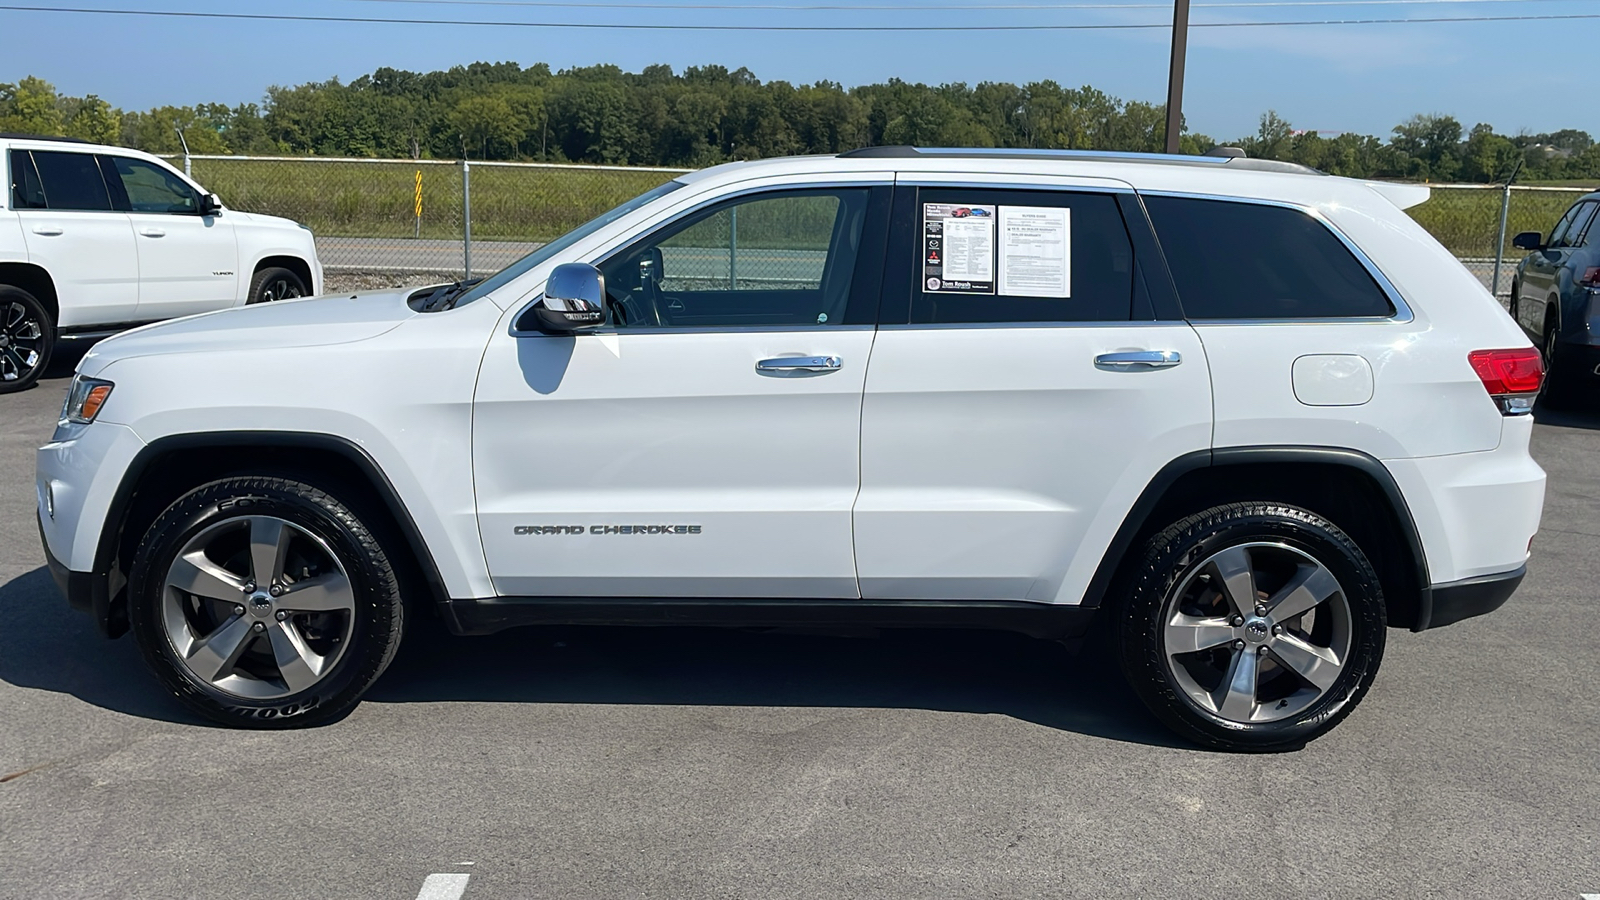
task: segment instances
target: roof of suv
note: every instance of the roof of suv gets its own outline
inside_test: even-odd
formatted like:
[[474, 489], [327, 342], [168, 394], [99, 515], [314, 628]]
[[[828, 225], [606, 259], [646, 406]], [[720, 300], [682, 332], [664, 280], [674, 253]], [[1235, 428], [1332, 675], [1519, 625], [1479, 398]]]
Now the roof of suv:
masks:
[[727, 163], [678, 176], [677, 181], [708, 187], [733, 184], [753, 179], [827, 176], [856, 177], [893, 171], [908, 179], [977, 176], [1021, 183], [1098, 183], [1104, 186], [1122, 185], [1139, 191], [1248, 198], [1326, 208], [1345, 206], [1364, 207], [1378, 195], [1401, 209], [1426, 201], [1430, 192], [1426, 185], [1374, 182], [1338, 177], [1293, 163], [1241, 157], [1235, 148], [1222, 148], [1207, 156], [1067, 150], [926, 148], [890, 146], [865, 148], [832, 155], [799, 156]]
[[875, 146], [839, 153], [836, 158], [910, 159], [921, 158], [946, 159], [995, 159], [1018, 160], [1090, 161], [1189, 166], [1227, 166], [1232, 169], [1242, 169], [1310, 175], [1326, 175], [1321, 171], [1299, 164], [1273, 160], [1247, 158], [1238, 148], [1219, 147], [1202, 156], [1160, 153], [1012, 148], [922, 148], [907, 146]]
[[0, 133], [0, 140], [15, 140], [49, 142], [59, 142], [81, 144], [87, 144], [92, 143], [84, 139], [69, 137], [40, 135], [21, 133]]

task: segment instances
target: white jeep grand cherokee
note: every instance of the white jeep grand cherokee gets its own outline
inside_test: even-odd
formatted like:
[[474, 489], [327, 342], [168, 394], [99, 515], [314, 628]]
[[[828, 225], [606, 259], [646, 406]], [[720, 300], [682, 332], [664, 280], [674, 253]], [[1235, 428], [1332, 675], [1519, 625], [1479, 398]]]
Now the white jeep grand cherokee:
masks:
[[1479, 283], [1400, 209], [1426, 190], [1327, 177], [1296, 166], [1245, 159], [875, 148], [838, 155], [724, 165], [674, 180], [590, 222], [481, 283], [248, 307], [140, 329], [99, 344], [82, 362], [54, 438], [38, 452], [39, 519], [50, 564], [67, 597], [112, 636], [131, 629], [160, 682], [197, 713], [232, 725], [278, 727], [323, 723], [347, 713], [393, 658], [407, 617], [431, 612], [462, 635], [540, 623], [999, 627], [1051, 638], [1078, 638], [1098, 614], [1137, 692], [1161, 720], [1195, 741], [1240, 750], [1296, 746], [1336, 725], [1373, 684], [1389, 626], [1424, 630], [1497, 609], [1522, 579], [1546, 479], [1528, 452], [1540, 356]]
[[0, 394], [26, 389], [37, 381], [58, 342], [96, 339], [139, 324], [246, 304], [321, 292], [322, 272], [310, 231], [286, 219], [226, 210], [217, 198], [160, 159], [140, 152], [68, 139], [0, 134], [0, 164], [6, 168], [9, 189], [0, 200]]

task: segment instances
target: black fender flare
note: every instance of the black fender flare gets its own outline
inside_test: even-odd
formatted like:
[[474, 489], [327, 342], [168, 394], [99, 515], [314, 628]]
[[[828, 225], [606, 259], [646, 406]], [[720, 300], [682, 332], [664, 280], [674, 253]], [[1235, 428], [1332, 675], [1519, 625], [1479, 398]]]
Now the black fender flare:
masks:
[[1133, 543], [1169, 489], [1184, 475], [1202, 468], [1254, 464], [1316, 464], [1340, 466], [1356, 470], [1372, 479], [1391, 506], [1414, 563], [1415, 573], [1420, 593], [1414, 631], [1426, 630], [1432, 617], [1432, 593], [1426, 558], [1415, 522], [1403, 493], [1387, 468], [1375, 457], [1356, 449], [1286, 445], [1215, 448], [1190, 452], [1171, 461], [1150, 480], [1116, 532], [1085, 592], [1083, 604], [1094, 609], [1100, 606]]
[[107, 637], [116, 638], [127, 630], [125, 610], [116, 603], [120, 587], [113, 591], [113, 575], [125, 578], [127, 573], [114, 571], [123, 535], [141, 480], [154, 463], [173, 452], [221, 448], [296, 449], [332, 452], [350, 463], [367, 478], [372, 490], [389, 513], [422, 572], [438, 608], [447, 609], [449, 597], [433, 555], [409, 511], [386, 474], [367, 450], [349, 439], [325, 433], [273, 431], [226, 431], [176, 434], [156, 439], [140, 450], [123, 473], [103, 521], [90, 576], [89, 607], [99, 628]]

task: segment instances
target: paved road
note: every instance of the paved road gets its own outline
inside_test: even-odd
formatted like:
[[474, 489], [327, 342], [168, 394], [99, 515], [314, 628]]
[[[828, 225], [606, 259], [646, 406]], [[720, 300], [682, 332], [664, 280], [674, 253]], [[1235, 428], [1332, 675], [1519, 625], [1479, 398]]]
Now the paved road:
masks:
[[896, 897], [1569, 898], [1600, 890], [1600, 655], [1595, 652], [1600, 535], [1600, 418], [1565, 417], [1540, 423], [1534, 451], [1553, 478], [1526, 585], [1502, 613], [1422, 636], [1392, 631], [1385, 667], [1364, 705], [1331, 735], [1298, 753], [1244, 758], [1175, 745], [1093, 653], [1073, 659], [1053, 645], [1004, 635], [964, 633], [857, 638], [672, 630], [541, 629], [455, 640], [429, 629], [410, 636], [395, 665], [347, 721], [312, 731], [252, 734], [199, 725], [161, 694], [128, 640], [106, 643], [59, 599], [42, 564], [34, 533], [31, 449], [47, 437], [65, 386], [59, 377], [0, 404], [0, 745], [0, 898], [415, 898], [430, 873], [469, 874], [464, 898]]

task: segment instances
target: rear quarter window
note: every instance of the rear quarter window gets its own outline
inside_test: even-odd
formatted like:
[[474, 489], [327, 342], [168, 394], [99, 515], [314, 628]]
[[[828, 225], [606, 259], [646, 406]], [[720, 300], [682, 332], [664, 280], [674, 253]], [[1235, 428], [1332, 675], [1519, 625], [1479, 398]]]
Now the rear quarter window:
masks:
[[1298, 209], [1244, 202], [1190, 198], [1148, 196], [1145, 203], [1173, 277], [1185, 315], [1190, 319], [1278, 319], [1388, 317], [1396, 311], [1382, 288], [1338, 236], [1320, 220]]

